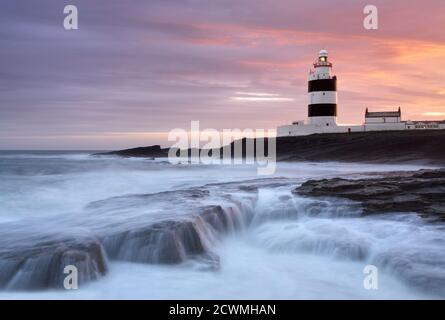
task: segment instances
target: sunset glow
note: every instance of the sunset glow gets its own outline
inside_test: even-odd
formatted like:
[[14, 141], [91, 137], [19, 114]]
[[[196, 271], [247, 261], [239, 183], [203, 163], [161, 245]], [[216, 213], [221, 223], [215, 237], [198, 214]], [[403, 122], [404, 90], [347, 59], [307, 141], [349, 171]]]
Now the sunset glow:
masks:
[[[380, 12], [380, 29], [371, 31], [363, 29], [363, 1], [340, 0], [333, 4], [327, 0], [314, 0], [301, 5], [293, 1], [250, 1], [199, 2], [191, 8], [181, 1], [151, 1], [134, 7], [131, 2], [107, 1], [105, 8], [98, 2], [79, 0], [78, 5], [82, 13], [80, 29], [73, 32], [63, 30], [58, 12], [64, 7], [62, 3], [55, 5], [53, 1], [39, 1], [39, 16], [31, 5], [22, 11], [13, 1], [0, 13], [2, 89], [0, 100], [0, 148], [68, 148], [107, 149], [167, 142], [158, 135], [144, 135], [145, 140], [135, 133], [117, 139], [111, 132], [167, 132], [174, 128], [187, 128], [191, 120], [198, 120], [206, 127], [221, 130], [225, 128], [256, 128], [273, 129], [282, 124], [305, 118], [307, 112], [306, 84], [309, 68], [320, 48], [328, 48], [339, 83], [339, 123], [362, 123], [365, 108], [372, 110], [392, 110], [401, 106], [403, 119], [420, 120], [424, 118], [441, 120], [445, 118], [445, 37], [444, 0], [409, 1], [374, 1]], [[329, 7], [326, 13], [317, 10], [322, 5]]]

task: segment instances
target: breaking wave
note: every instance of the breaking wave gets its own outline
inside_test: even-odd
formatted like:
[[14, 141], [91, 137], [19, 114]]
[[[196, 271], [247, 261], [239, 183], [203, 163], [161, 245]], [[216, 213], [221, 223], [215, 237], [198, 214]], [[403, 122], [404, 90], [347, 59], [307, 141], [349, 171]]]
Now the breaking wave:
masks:
[[[344, 175], [360, 178], [368, 172], [395, 170], [395, 166], [379, 166], [301, 163], [297, 164], [282, 164], [274, 177], [258, 179], [255, 168], [212, 166], [174, 166], [160, 162], [102, 158], [92, 159], [85, 155], [9, 155], [0, 157], [3, 167], [0, 174], [0, 297], [50, 298], [61, 296], [48, 289], [62, 289], [65, 265], [74, 265], [78, 268], [80, 291], [67, 294], [67, 298], [243, 298], [401, 298], [445, 297], [445, 236], [443, 224], [427, 224], [415, 214], [394, 214], [362, 217], [360, 205], [351, 201], [332, 199], [314, 199], [298, 196], [291, 191], [308, 178]], [[382, 289], [373, 295], [362, 287], [363, 267], [369, 264], [376, 265], [382, 273]], [[154, 287], [162, 279], [162, 288], [146, 291], [147, 281]], [[127, 289], [123, 292], [116, 291], [124, 282]], [[295, 284], [303, 291], [296, 291]]]

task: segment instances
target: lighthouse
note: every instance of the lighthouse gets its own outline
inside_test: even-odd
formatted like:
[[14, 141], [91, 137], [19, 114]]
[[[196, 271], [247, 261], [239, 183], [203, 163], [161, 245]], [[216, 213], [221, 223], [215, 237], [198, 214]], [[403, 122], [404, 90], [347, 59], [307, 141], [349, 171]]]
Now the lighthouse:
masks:
[[[401, 121], [401, 108], [399, 107], [398, 111], [388, 111], [370, 112], [366, 107], [365, 118], [365, 122], [361, 124], [337, 124], [337, 106], [338, 102], [337, 91], [337, 77], [332, 74], [332, 64], [328, 58], [328, 52], [324, 49], [319, 52], [318, 58], [308, 76], [308, 121], [302, 120], [293, 121], [292, 124], [284, 125], [277, 128], [277, 137], [294, 136], [302, 136], [314, 134], [345, 133], [376, 131], [417, 130], [436, 129], [445, 129], [445, 121]], [[297, 106], [302, 113], [305, 109], [305, 105]]]
[[337, 77], [332, 75], [332, 64], [328, 59], [328, 52], [324, 49], [319, 52], [318, 60], [314, 64], [314, 69], [310, 71], [308, 79], [308, 117], [310, 125], [328, 127], [337, 125], [337, 104], [338, 100], [337, 93]]

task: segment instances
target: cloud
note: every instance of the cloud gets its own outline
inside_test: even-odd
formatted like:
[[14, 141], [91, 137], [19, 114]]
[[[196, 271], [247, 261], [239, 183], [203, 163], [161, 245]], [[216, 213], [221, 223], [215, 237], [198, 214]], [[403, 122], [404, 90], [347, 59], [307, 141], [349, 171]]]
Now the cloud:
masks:
[[308, 2], [260, 0], [227, 1], [181, 0], [124, 1], [116, 0], [71, 0], [80, 9], [79, 31], [67, 31], [62, 28], [64, 2], [53, 0], [26, 2], [7, 0], [2, 2], [0, 15], [0, 148], [113, 148], [140, 144], [165, 143], [158, 135], [124, 135], [117, 137], [109, 132], [167, 132], [173, 128], [188, 128], [191, 120], [199, 120], [207, 127], [219, 129], [237, 127], [271, 128], [306, 117], [307, 73], [319, 49], [324, 47], [329, 50], [339, 82], [340, 122], [362, 122], [365, 106], [375, 109], [392, 109], [400, 105], [405, 115], [415, 119], [428, 112], [439, 113], [444, 111], [443, 97], [445, 42], [443, 13], [445, 2], [438, 0], [393, 1], [375, 0], [380, 13], [380, 30], [371, 32], [364, 30], [362, 25], [364, 1], [337, 0], [315, 0]]

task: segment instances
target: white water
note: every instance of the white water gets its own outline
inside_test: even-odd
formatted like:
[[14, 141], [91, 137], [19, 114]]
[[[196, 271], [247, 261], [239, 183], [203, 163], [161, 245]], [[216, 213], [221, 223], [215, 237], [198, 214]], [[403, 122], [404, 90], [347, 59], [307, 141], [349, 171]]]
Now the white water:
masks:
[[[352, 178], [371, 172], [421, 169], [415, 166], [372, 165], [328, 163], [282, 163], [273, 177], [257, 177], [255, 167], [239, 166], [173, 166], [160, 160], [156, 162], [139, 159], [91, 158], [84, 154], [57, 154], [48, 153], [39, 155], [15, 154], [0, 154], [0, 225], [13, 222], [16, 227], [33, 228], [37, 219], [51, 222], [51, 227], [61, 233], [68, 232], [68, 227], [61, 218], [68, 216], [85, 224], [86, 206], [92, 202], [117, 196], [152, 193], [215, 184], [204, 188], [211, 190], [210, 201], [218, 203], [222, 194], [229, 194], [242, 201], [252, 195], [232, 188], [242, 181], [283, 177], [290, 179], [291, 183], [280, 186], [260, 186], [255, 202], [253, 219], [248, 229], [221, 238], [212, 250], [220, 256], [220, 269], [209, 270], [197, 262], [191, 261], [172, 266], [109, 261], [110, 272], [101, 279], [84, 285], [77, 291], [52, 290], [27, 292], [0, 291], [0, 299], [278, 299], [404, 299], [418, 299], [439, 297], [411, 284], [403, 270], [382, 263], [387, 256], [402, 261], [413, 278], [424, 275], [444, 279], [445, 273], [441, 264], [435, 266], [433, 259], [444, 261], [445, 229], [439, 225], [428, 225], [414, 215], [391, 215], [363, 218], [357, 212], [346, 206], [343, 210], [333, 210], [330, 202], [302, 198], [292, 195], [290, 191], [306, 179], [346, 175]], [[122, 212], [87, 218], [92, 230], [103, 228], [114, 222], [120, 224], [127, 219], [146, 219], [165, 208], [170, 208], [164, 214], [170, 219], [178, 217], [186, 203], [156, 203], [156, 207], [137, 205], [129, 199], [124, 217]], [[376, 264], [379, 268], [379, 290], [365, 290], [363, 268], [368, 264]], [[226, 186], [217, 183], [234, 182]]]

